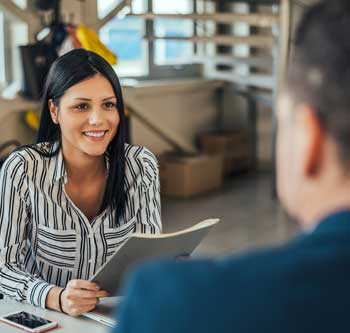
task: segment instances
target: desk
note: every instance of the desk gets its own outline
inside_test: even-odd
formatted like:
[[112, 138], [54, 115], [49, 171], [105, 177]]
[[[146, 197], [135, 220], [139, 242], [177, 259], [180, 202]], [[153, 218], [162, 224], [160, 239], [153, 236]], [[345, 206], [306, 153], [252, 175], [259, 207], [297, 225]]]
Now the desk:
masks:
[[[74, 318], [64, 314], [55, 311], [47, 310], [32, 306], [28, 304], [14, 301], [10, 300], [0, 300], [0, 316], [10, 312], [15, 311], [26, 311], [31, 313], [42, 317], [49, 320], [55, 321], [59, 323], [59, 328], [52, 330], [52, 333], [106, 333], [110, 332], [110, 328], [85, 317], [76, 317]], [[0, 323], [0, 333], [22, 333], [26, 331], [24, 331], [4, 323]]]

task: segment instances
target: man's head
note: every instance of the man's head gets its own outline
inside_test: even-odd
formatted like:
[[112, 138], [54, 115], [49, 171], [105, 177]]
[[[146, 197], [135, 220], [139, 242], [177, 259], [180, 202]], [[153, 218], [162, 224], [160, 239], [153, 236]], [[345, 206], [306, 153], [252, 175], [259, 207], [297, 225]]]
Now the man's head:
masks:
[[293, 56], [289, 65], [287, 77], [277, 105], [278, 123], [277, 153], [278, 187], [279, 196], [289, 212], [300, 219], [306, 225], [311, 224], [310, 219], [314, 219], [332, 210], [346, 206], [350, 207], [350, 40], [349, 36], [350, 28], [350, 0], [326, 0], [320, 2], [306, 12], [299, 25], [296, 34]]

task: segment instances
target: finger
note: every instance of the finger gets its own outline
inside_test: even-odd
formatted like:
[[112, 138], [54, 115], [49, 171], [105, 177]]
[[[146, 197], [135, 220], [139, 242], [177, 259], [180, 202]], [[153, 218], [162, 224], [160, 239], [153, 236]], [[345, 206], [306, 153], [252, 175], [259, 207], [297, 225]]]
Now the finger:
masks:
[[95, 304], [96, 305], [99, 301], [99, 299], [97, 298], [70, 298], [72, 299], [68, 299], [70, 305], [73, 306], [83, 306]]
[[84, 300], [84, 301], [80, 299], [81, 300], [67, 300], [64, 305], [63, 307], [65, 311], [72, 315], [79, 315], [80, 313], [80, 309], [83, 308], [90, 308], [92, 309], [96, 307], [97, 303], [97, 299]]
[[98, 292], [97, 291], [97, 296], [98, 298], [109, 297], [109, 293], [107, 291], [103, 290], [102, 290]]
[[67, 285], [66, 288], [69, 289], [80, 289], [93, 290], [95, 291], [100, 289], [98, 285], [94, 282], [93, 282], [86, 280], [78, 279], [74, 279], [76, 280], [70, 280]]
[[77, 308], [83, 307], [87, 307], [91, 306], [96, 307], [97, 303], [98, 305], [98, 300], [96, 299], [85, 299], [84, 301], [82, 300], [76, 301], [72, 303], [72, 307], [74, 308], [79, 307]]
[[75, 299], [98, 298], [107, 297], [108, 295], [109, 294], [105, 291], [95, 291], [80, 289], [71, 289], [66, 291], [66, 298], [69, 299]]
[[72, 308], [72, 309], [70, 313], [74, 316], [78, 316], [82, 314], [90, 311], [94, 309], [96, 307], [93, 305], [89, 305], [91, 306], [81, 306], [77, 307], [79, 306]]

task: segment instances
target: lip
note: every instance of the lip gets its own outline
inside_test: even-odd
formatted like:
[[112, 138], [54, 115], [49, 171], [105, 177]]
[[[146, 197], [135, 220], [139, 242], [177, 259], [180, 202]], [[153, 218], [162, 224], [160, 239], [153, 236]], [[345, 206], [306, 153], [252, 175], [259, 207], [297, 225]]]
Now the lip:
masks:
[[[108, 131], [109, 130], [94, 130], [90, 131], [86, 131], [82, 132], [82, 135], [86, 138], [93, 141], [103, 141], [105, 138]], [[100, 133], [103, 132], [105, 133], [100, 137], [98, 137], [86, 135], [86, 133]]]

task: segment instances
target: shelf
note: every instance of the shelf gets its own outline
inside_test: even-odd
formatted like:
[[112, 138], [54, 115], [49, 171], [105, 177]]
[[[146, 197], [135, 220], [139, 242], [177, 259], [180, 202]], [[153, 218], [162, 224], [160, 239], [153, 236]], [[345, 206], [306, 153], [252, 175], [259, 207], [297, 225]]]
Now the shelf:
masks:
[[237, 84], [249, 87], [252, 87], [264, 89], [273, 90], [275, 81], [275, 78], [271, 75], [259, 75], [259, 74], [243, 76], [228, 72], [213, 71], [207, 75], [209, 79], [210, 78], [219, 80], [223, 80], [236, 83]]
[[137, 14], [130, 14], [127, 16], [140, 17], [150, 20], [157, 19], [186, 19], [198, 21], [214, 21], [218, 23], [224, 23], [231, 24], [237, 22], [241, 22], [246, 23], [253, 26], [262, 27], [271, 27], [279, 22], [279, 16], [274, 14], [247, 14], [225, 13], [201, 14], [160, 14], [149, 12], [145, 13]]
[[250, 36], [244, 37], [216, 35], [214, 36], [193, 36], [189, 37], [157, 36], [145, 36], [143, 37], [149, 41], [164, 40], [185, 41], [211, 43], [219, 44], [224, 45], [232, 45], [241, 44], [247, 45], [252, 47], [269, 48], [273, 47], [274, 41], [272, 36]]
[[213, 56], [211, 57], [194, 57], [194, 62], [205, 63], [216, 64], [220, 65], [220, 64], [236, 66], [237, 65], [246, 65], [254, 67], [262, 68], [271, 67], [273, 66], [273, 60], [271, 55], [271, 57], [265, 56], [267, 57], [247, 57], [225, 56]]

